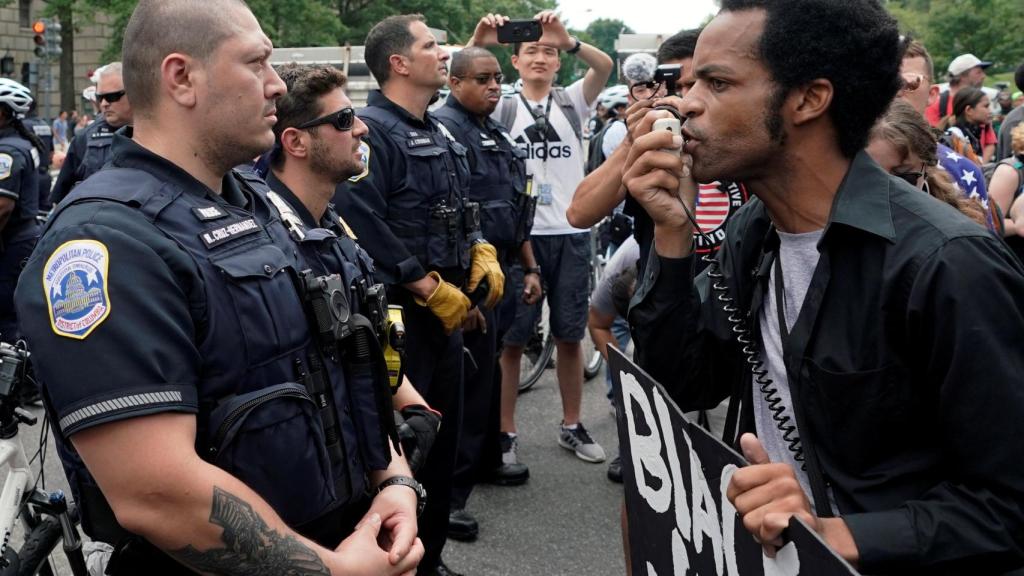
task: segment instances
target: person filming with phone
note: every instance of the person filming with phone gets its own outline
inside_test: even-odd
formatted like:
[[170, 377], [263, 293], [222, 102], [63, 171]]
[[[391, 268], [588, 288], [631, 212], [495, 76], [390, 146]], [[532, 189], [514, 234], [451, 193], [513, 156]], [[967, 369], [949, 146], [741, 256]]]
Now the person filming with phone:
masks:
[[[773, 555], [793, 515], [801, 519], [838, 553], [865, 574], [1001, 574], [1024, 566], [1024, 446], [1013, 437], [1024, 415], [1020, 378], [1024, 365], [1023, 266], [1002, 242], [961, 213], [883, 171], [863, 150], [872, 127], [901, 87], [900, 67], [904, 45], [895, 22], [878, 0], [723, 0], [722, 9], [700, 35], [694, 56], [695, 81], [684, 98], [670, 100], [683, 119], [680, 133], [641, 130], [627, 160], [623, 183], [654, 221], [654, 249], [630, 311], [641, 366], [662, 382], [683, 410], [706, 408], [732, 396], [725, 440], [739, 446], [751, 465], [735, 471], [726, 492], [746, 527]], [[693, 280], [696, 183], [720, 178], [743, 181], [755, 197], [730, 223], [723, 246], [702, 278]], [[644, 128], [672, 115], [669, 111], [652, 111], [643, 121]]]
[[[523, 80], [522, 93], [501, 100], [491, 116], [508, 129], [513, 139], [527, 150], [527, 168], [537, 200], [531, 243], [538, 266], [523, 270], [525, 275], [537, 275], [544, 284], [550, 310], [550, 323], [557, 350], [556, 366], [564, 413], [557, 437], [558, 443], [584, 461], [595, 463], [605, 461], [604, 449], [592, 439], [580, 421], [583, 380], [583, 352], [581, 343], [586, 328], [588, 283], [590, 259], [589, 230], [571, 227], [565, 215], [576, 188], [584, 177], [582, 128], [614, 67], [610, 56], [570, 35], [554, 11], [542, 11], [530, 22], [514, 21], [497, 13], [482, 17], [468, 46], [495, 46], [501, 39], [514, 40], [512, 62]], [[520, 359], [541, 310], [541, 303], [518, 302], [517, 306], [528, 306], [528, 313], [516, 313], [516, 321], [506, 334], [501, 358], [503, 399], [501, 410], [502, 445], [510, 448], [503, 455], [503, 462], [516, 462], [515, 389], [518, 385]], [[562, 51], [579, 58], [590, 68], [583, 78], [566, 88], [554, 87]]]

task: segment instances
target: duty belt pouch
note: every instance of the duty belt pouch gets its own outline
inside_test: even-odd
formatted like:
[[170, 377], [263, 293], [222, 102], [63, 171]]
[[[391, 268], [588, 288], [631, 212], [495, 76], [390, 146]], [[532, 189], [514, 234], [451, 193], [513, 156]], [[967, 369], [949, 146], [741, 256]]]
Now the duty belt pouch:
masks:
[[518, 196], [519, 209], [518, 214], [516, 245], [520, 245], [524, 242], [529, 239], [532, 230], [537, 201], [537, 197], [533, 189], [533, 182], [532, 177], [527, 177], [526, 184], [523, 193]]
[[461, 242], [460, 238], [463, 234], [460, 210], [445, 204], [440, 204], [431, 208], [426, 253], [426, 267], [432, 269], [461, 268], [460, 259]]
[[360, 438], [360, 445], [364, 461], [370, 470], [384, 470], [390, 463], [389, 438], [398, 452], [400, 446], [392, 414], [392, 400], [383, 353], [372, 325], [366, 317], [357, 314], [352, 317], [352, 336], [342, 344], [343, 362], [351, 405], [350, 413]]
[[323, 514], [337, 501], [346, 499], [348, 495], [337, 493], [319, 408], [304, 386], [294, 382], [286, 382], [227, 398], [214, 408], [208, 422], [207, 460], [232, 474], [263, 497], [287, 524], [294, 526], [311, 521]]

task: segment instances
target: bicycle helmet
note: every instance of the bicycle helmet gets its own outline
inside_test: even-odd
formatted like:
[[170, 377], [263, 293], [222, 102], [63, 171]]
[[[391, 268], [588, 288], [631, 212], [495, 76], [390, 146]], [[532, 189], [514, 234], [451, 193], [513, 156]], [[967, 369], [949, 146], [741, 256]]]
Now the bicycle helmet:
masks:
[[21, 116], [28, 112], [33, 101], [30, 90], [21, 84], [13, 80], [5, 78], [0, 78], [0, 102], [9, 106], [17, 115]]

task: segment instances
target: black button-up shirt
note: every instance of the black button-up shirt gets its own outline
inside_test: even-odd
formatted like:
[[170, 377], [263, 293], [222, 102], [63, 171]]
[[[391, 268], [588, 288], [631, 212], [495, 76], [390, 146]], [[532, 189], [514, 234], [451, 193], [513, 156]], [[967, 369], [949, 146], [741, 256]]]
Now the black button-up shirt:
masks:
[[[861, 568], [867, 573], [997, 573], [1024, 563], [1024, 441], [1019, 440], [1024, 424], [1024, 268], [1001, 240], [949, 207], [884, 172], [863, 152], [857, 156], [839, 190], [819, 248], [821, 255], [799, 316], [784, 346], [784, 357], [801, 437], [809, 443], [859, 549]], [[666, 386], [683, 410], [710, 407], [729, 397], [742, 403], [741, 431], [752, 431], [751, 394], [756, 392], [726, 315], [704, 276], [693, 281], [695, 258], [663, 259], [653, 251], [630, 313], [640, 365]], [[730, 223], [727, 238], [717, 257], [729, 293], [753, 320], [752, 334], [760, 334], [757, 322], [778, 240], [763, 202], [754, 199]]]

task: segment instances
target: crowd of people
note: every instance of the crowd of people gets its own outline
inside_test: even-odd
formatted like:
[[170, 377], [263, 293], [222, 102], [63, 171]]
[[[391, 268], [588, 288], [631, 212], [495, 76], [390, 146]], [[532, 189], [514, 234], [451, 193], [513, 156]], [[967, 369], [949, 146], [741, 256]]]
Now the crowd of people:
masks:
[[[0, 79], [0, 339], [27, 342], [73, 496], [107, 574], [458, 574], [442, 560], [446, 539], [474, 540], [480, 529], [469, 504], [476, 483], [519, 486], [531, 478], [518, 435], [544, 435], [588, 464], [609, 458], [582, 422], [585, 331], [599, 349], [635, 347], [635, 358], [693, 418], [742, 452], [752, 465], [735, 472], [727, 492], [744, 525], [772, 556], [791, 517], [804, 519], [835, 552], [867, 574], [1009, 574], [1024, 567], [1024, 481], [1012, 432], [1024, 414], [1018, 376], [1024, 372], [1024, 250], [1024, 106], [982, 91], [989, 63], [967, 53], [952, 60], [942, 89], [926, 46], [907, 38], [877, 0], [726, 0], [710, 24], [665, 39], [655, 54], [634, 54], [619, 65], [624, 86], [604, 89], [616, 65], [610, 56], [570, 34], [554, 11], [539, 12], [540, 38], [511, 45], [511, 64], [522, 81], [516, 94], [502, 96], [502, 64], [491, 50], [508, 16], [484, 14], [467, 45], [450, 57], [419, 15], [389, 15], [369, 30], [365, 60], [379, 87], [357, 111], [346, 93], [346, 75], [328, 65], [270, 65], [272, 43], [241, 0], [141, 0], [124, 30], [123, 59], [97, 72], [95, 98], [101, 118], [74, 131], [55, 182], [44, 180], [73, 123], [64, 113], [51, 125], [32, 118], [33, 96], [19, 83]], [[550, 430], [518, 430], [515, 416], [522, 355], [543, 313], [554, 341], [561, 414]], [[590, 293], [591, 228], [604, 221], [610, 230], [605, 275]], [[555, 83], [564, 53], [585, 63], [586, 74], [564, 87]], [[612, 457], [607, 477], [624, 482], [621, 463]], [[658, 120], [677, 121], [678, 132], [651, 129]], [[1014, 78], [1024, 92], [1024, 63]]]

